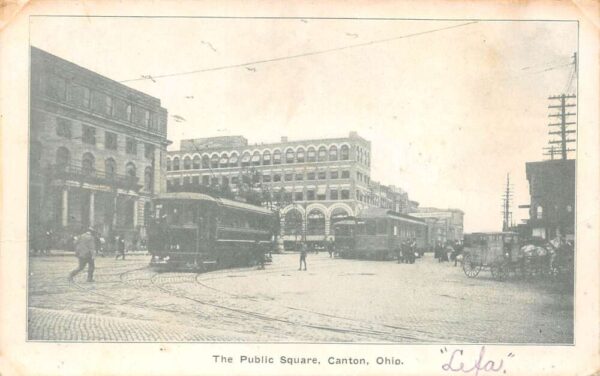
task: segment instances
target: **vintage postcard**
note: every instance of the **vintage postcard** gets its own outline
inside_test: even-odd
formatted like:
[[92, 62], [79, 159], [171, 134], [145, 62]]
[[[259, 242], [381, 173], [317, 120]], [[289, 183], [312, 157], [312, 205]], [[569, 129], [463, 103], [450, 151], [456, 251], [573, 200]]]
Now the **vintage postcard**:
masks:
[[274, 374], [591, 375], [598, 372], [598, 322], [598, 3], [538, 2], [473, 4], [447, 1], [313, 4], [261, 2], [39, 2], [6, 5], [1, 54], [2, 116], [2, 289], [0, 371], [3, 375], [56, 374]]

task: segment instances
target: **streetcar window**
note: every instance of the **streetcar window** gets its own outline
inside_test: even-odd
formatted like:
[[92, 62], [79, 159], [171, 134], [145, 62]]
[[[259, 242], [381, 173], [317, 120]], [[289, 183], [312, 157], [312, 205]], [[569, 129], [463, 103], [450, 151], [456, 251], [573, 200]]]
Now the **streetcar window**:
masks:
[[387, 222], [385, 219], [381, 219], [376, 221], [377, 227], [377, 234], [386, 234], [387, 232]]
[[395, 224], [393, 227], [393, 235], [396, 236], [398, 235], [398, 228]]
[[376, 224], [375, 220], [369, 220], [367, 221], [366, 222], [366, 231], [367, 235], [376, 235]]

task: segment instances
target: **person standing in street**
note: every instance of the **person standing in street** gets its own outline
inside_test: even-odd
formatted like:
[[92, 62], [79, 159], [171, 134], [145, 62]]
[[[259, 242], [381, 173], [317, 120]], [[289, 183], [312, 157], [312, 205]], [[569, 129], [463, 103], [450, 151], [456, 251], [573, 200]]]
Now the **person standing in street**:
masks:
[[333, 258], [334, 250], [334, 243], [333, 238], [330, 237], [327, 243], [327, 248], [330, 258]]
[[69, 280], [72, 281], [75, 276], [84, 269], [87, 264], [88, 270], [87, 282], [93, 282], [93, 275], [95, 266], [94, 261], [96, 250], [96, 242], [93, 234], [94, 230], [92, 228], [88, 228], [83, 234], [79, 236], [75, 244], [75, 253], [78, 259], [79, 266], [69, 274]]
[[301, 242], [300, 245], [300, 262], [299, 269], [297, 270], [302, 270], [302, 266], [304, 263], [304, 269], [306, 272], [307, 268], [306, 260], [307, 254], [307, 246], [305, 242]]
[[125, 259], [125, 240], [122, 235], [121, 237], [120, 235], [116, 237], [116, 255], [115, 260], [117, 260], [120, 256], [124, 261]]
[[253, 250], [255, 259], [259, 265], [258, 269], [265, 269], [265, 256], [264, 251], [261, 246], [259, 241], [257, 239], [254, 244], [254, 248]]

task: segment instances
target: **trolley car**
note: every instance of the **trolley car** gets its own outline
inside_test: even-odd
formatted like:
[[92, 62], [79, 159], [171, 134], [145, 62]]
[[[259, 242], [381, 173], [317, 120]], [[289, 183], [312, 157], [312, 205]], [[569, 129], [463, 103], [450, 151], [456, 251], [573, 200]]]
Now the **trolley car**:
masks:
[[259, 262], [272, 245], [275, 228], [275, 213], [261, 207], [222, 198], [214, 198], [205, 194], [189, 192], [172, 192], [159, 195], [154, 201], [154, 220], [148, 231], [148, 248], [152, 256], [151, 264], [191, 268], [198, 270], [225, 268], [236, 266], [249, 265]]
[[423, 248], [426, 224], [423, 220], [382, 208], [369, 208], [364, 210], [356, 217], [343, 218], [334, 224], [335, 244], [336, 253], [343, 258], [386, 260], [394, 258], [402, 247], [402, 243], [406, 241], [415, 241], [418, 248]]

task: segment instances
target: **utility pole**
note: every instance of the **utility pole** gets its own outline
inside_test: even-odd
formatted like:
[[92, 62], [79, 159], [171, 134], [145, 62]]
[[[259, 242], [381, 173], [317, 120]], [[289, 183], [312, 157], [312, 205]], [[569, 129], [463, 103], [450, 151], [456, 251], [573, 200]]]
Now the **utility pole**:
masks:
[[510, 176], [511, 175], [507, 174], [506, 186], [505, 191], [502, 197], [503, 199], [503, 212], [502, 210], [503, 217], [503, 226], [502, 231], [506, 232], [510, 230], [512, 219], [511, 205], [512, 201], [512, 196], [513, 194], [511, 189], [510, 180]]
[[573, 134], [577, 131], [568, 128], [571, 125], [575, 125], [576, 121], [569, 121], [569, 118], [576, 115], [576, 112], [567, 112], [569, 108], [573, 108], [577, 105], [573, 103], [568, 103], [568, 100], [576, 98], [576, 95], [569, 95], [563, 94], [558, 96], [550, 96], [548, 99], [552, 101], [559, 101], [558, 104], [553, 104], [548, 106], [549, 109], [558, 109], [557, 113], [548, 114], [548, 117], [553, 118], [558, 118], [558, 122], [548, 124], [549, 127], [558, 127], [558, 130], [550, 131], [549, 135], [554, 136], [558, 136], [558, 139], [551, 139], [549, 142], [551, 149], [550, 154], [553, 160], [554, 154], [557, 152], [552, 149], [553, 145], [558, 145], [561, 159], [566, 160], [568, 157], [568, 152], [576, 150], [568, 148], [568, 144], [576, 142], [574, 138], [569, 138], [569, 134]]

